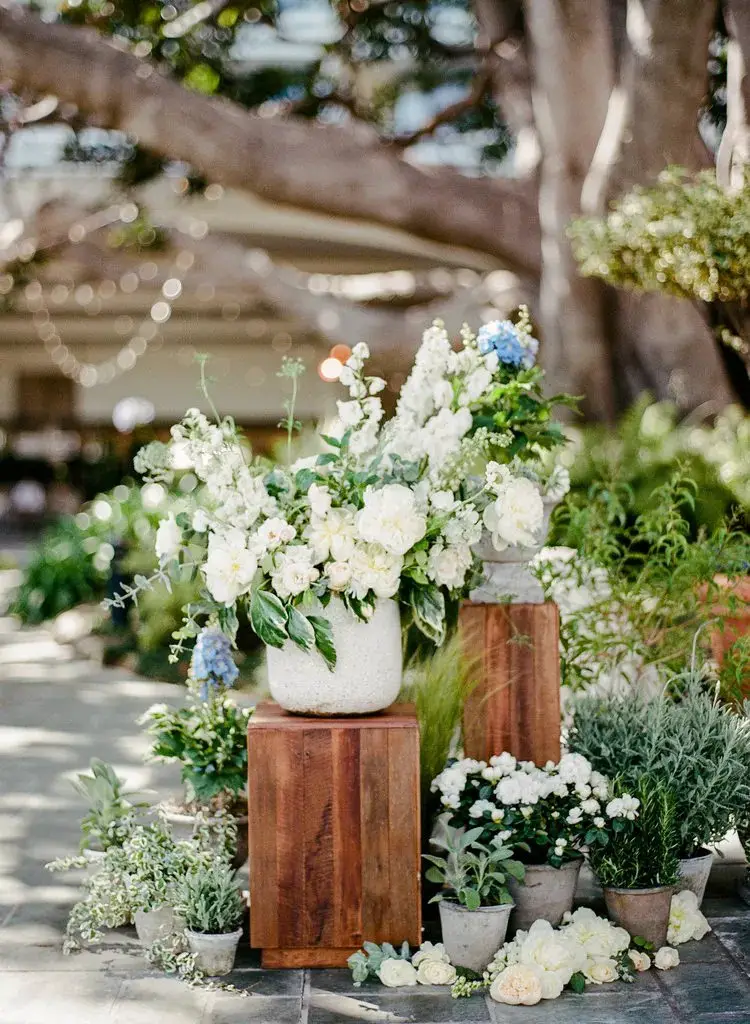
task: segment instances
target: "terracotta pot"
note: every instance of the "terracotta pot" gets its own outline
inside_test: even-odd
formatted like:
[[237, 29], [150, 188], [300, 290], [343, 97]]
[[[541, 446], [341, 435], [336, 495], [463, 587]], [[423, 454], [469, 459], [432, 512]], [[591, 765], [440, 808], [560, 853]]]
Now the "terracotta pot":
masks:
[[439, 905], [443, 944], [452, 964], [481, 973], [493, 959], [496, 952], [505, 942], [512, 903], [470, 910], [452, 901], [442, 900]]
[[674, 887], [668, 886], [640, 889], [611, 888], [604, 886], [604, 896], [609, 916], [618, 925], [624, 928], [633, 938], [640, 937], [652, 943], [657, 950], [666, 944], [671, 901]]
[[713, 855], [710, 851], [700, 848], [692, 857], [681, 859], [679, 863], [680, 881], [676, 887], [676, 891], [690, 890], [697, 896], [698, 906], [702, 903], [713, 863]]
[[[722, 619], [722, 628], [717, 624], [711, 629], [710, 638], [713, 659], [721, 665], [733, 644], [740, 638], [750, 633], [750, 575], [732, 579], [722, 575], [716, 575], [714, 582], [722, 592], [733, 599], [731, 603], [723, 601], [714, 591], [711, 595], [713, 602], [709, 609], [709, 615]], [[699, 592], [702, 600], [709, 601], [709, 588], [704, 585]], [[743, 696], [750, 696], [750, 678], [743, 687]]]
[[196, 932], [186, 929], [185, 933], [188, 945], [191, 951], [196, 954], [196, 967], [209, 977], [222, 976], [230, 973], [234, 965], [237, 947], [242, 934], [241, 928], [233, 932], [220, 934], [209, 934]]
[[508, 879], [508, 886], [516, 906], [510, 918], [510, 931], [527, 930], [534, 921], [540, 919], [548, 921], [554, 926], [559, 925], [565, 913], [572, 909], [578, 878], [583, 862], [583, 857], [563, 864], [559, 869], [546, 864], [525, 866], [525, 882], [519, 882], [514, 879]]

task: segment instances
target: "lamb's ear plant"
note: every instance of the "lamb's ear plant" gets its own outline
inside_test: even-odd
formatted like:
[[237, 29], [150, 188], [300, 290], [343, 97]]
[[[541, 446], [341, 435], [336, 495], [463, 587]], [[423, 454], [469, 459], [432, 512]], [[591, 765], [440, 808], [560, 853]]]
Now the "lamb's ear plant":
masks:
[[[664, 783], [644, 774], [635, 783], [629, 782], [627, 787], [637, 798], [640, 804], [635, 818], [625, 822], [625, 826], [613, 832], [608, 845], [592, 847], [590, 854], [590, 863], [601, 885], [610, 888], [641, 889], [676, 884], [679, 879], [677, 805], [674, 793]], [[626, 787], [618, 780], [613, 787], [615, 798], [623, 793]]]
[[672, 679], [671, 683], [655, 697], [633, 694], [617, 697], [579, 697], [574, 704], [573, 721], [569, 740], [571, 749], [586, 756], [596, 770], [612, 777], [622, 776], [626, 785], [644, 774], [673, 790], [679, 857], [690, 857], [697, 849], [720, 841], [747, 813], [750, 802], [750, 719], [722, 703], [716, 688], [693, 660], [692, 666]]
[[524, 865], [514, 859], [514, 849], [503, 844], [499, 836], [494, 837], [488, 844], [483, 844], [478, 841], [483, 831], [482, 826], [464, 831], [446, 825], [443, 834], [432, 838], [432, 845], [447, 852], [445, 856], [423, 855], [431, 866], [426, 873], [426, 878], [448, 890], [450, 896], [440, 891], [429, 902], [439, 902], [444, 899], [453, 899], [470, 911], [485, 906], [496, 906], [513, 902], [507, 883], [509, 877], [523, 882], [525, 874]]
[[135, 811], [149, 806], [144, 802], [131, 803], [126, 797], [132, 794], [126, 790], [123, 782], [111, 766], [97, 758], [92, 758], [89, 773], [79, 773], [72, 784], [75, 789], [88, 803], [89, 809], [81, 822], [82, 837], [79, 849], [96, 848], [106, 850], [112, 846], [120, 846], [130, 832]]
[[175, 909], [184, 920], [187, 928], [191, 931], [214, 935], [232, 932], [239, 928], [244, 911], [244, 905], [240, 891], [237, 885], [234, 872], [226, 862], [217, 860], [207, 865], [198, 867], [195, 871], [185, 876], [176, 888]]
[[377, 978], [381, 965], [386, 960], [391, 959], [410, 960], [411, 952], [408, 942], [404, 942], [398, 951], [389, 943], [377, 944], [369, 941], [365, 941], [362, 948], [348, 958], [347, 963], [352, 972], [353, 984], [358, 987], [369, 978]]

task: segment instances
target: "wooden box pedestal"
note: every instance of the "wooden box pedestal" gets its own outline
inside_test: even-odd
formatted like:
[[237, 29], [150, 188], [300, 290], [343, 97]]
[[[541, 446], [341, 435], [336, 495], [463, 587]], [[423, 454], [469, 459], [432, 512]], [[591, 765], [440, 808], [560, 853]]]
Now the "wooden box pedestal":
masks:
[[374, 716], [323, 718], [290, 715], [271, 702], [260, 704], [250, 720], [248, 732], [249, 767], [250, 907], [251, 946], [261, 948], [264, 967], [341, 967], [364, 940], [421, 943], [419, 760], [419, 731], [413, 707], [398, 704]]
[[531, 760], [542, 767], [549, 759], [557, 763], [560, 757], [560, 691], [559, 616], [556, 604], [476, 604], [466, 602], [460, 609], [460, 627], [464, 646], [468, 654], [479, 659], [481, 681], [464, 705], [463, 726], [465, 756], [487, 761], [493, 755], [508, 751], [521, 760]]

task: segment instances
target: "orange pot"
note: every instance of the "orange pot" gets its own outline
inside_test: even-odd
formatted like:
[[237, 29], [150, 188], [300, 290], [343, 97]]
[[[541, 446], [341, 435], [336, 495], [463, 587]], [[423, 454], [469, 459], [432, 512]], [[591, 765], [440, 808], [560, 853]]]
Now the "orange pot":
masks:
[[[711, 616], [721, 619], [721, 624], [715, 624], [710, 633], [710, 640], [713, 657], [719, 665], [723, 663], [732, 645], [740, 638], [750, 633], [750, 576], [744, 576], [731, 579], [723, 575], [717, 575], [713, 580], [720, 590], [719, 595], [712, 591], [711, 598], [713, 602], [708, 612]], [[701, 589], [701, 596], [706, 602], [709, 598], [709, 587], [705, 585]], [[723, 594], [727, 595], [727, 601], [722, 600]]]

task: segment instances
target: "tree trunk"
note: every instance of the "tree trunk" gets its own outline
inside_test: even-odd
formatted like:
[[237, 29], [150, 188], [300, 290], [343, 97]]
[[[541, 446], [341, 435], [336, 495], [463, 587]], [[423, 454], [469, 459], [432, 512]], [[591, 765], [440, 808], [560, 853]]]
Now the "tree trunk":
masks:
[[568, 223], [581, 212], [581, 192], [605, 119], [613, 72], [610, 29], [606, 4], [597, 0], [526, 0], [527, 25], [532, 44], [534, 113], [543, 151], [539, 196], [539, 215], [542, 238], [542, 271], [540, 285], [540, 302], [544, 362], [553, 387], [565, 386], [584, 397], [584, 410], [592, 419], [613, 420], [616, 410], [612, 367], [604, 316], [602, 283], [580, 276], [567, 234]]

